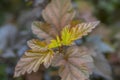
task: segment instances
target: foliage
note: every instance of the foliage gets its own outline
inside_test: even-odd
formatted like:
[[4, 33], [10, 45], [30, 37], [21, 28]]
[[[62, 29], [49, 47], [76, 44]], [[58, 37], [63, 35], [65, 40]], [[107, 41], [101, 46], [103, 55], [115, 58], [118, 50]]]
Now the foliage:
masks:
[[[59, 74], [62, 79], [63, 80], [74, 80], [78, 79], [85, 80], [89, 78], [89, 74], [91, 73], [91, 66], [87, 64], [92, 64], [93, 61], [91, 55], [87, 53], [87, 49], [81, 47], [81, 48], [76, 47], [78, 46], [71, 45], [74, 41], [86, 35], [90, 32], [97, 26], [99, 22], [98, 21], [94, 22], [84, 23], [76, 23], [75, 25], [71, 25], [71, 20], [72, 22], [75, 13], [72, 9], [71, 1], [69, 0], [52, 0], [43, 11], [42, 13], [43, 17], [47, 23], [39, 22], [34, 22], [32, 28], [34, 34], [35, 34], [39, 37], [45, 39], [42, 41], [34, 39], [29, 41], [28, 42], [28, 46], [32, 49], [27, 51], [26, 51], [22, 58], [19, 61], [16, 66], [15, 71], [14, 77], [19, 77], [17, 76], [24, 75], [26, 72], [29, 73], [38, 71], [40, 64], [42, 64], [42, 62], [47, 69], [51, 64], [57, 65], [60, 67], [59, 72]], [[65, 8], [62, 7], [66, 4]], [[53, 16], [53, 14], [55, 15], [57, 16]], [[55, 32], [56, 34], [52, 33]], [[70, 72], [69, 73], [69, 74], [66, 73]], [[47, 28], [48, 30], [45, 29]], [[52, 32], [51, 34], [49, 33]], [[53, 62], [56, 61], [58, 62]]]
[[28, 46], [33, 50], [29, 50], [25, 52], [25, 54], [18, 63], [15, 70], [15, 75], [13, 76], [17, 77], [21, 75], [21, 74], [25, 74], [25, 72], [30, 73], [33, 71], [35, 72], [38, 71], [40, 64], [44, 63], [45, 68], [46, 67], [50, 67], [48, 66], [52, 63], [51, 62], [53, 55], [53, 51], [49, 49], [46, 47], [46, 43], [45, 42], [41, 42], [38, 40], [30, 40], [32, 41], [28, 41]]
[[[61, 32], [61, 37], [59, 37], [57, 35], [56, 40], [51, 40], [51, 45], [50, 43], [49, 47], [52, 48], [58, 47], [63, 45], [68, 46], [71, 44], [72, 44], [72, 42], [82, 37], [83, 36], [87, 35], [90, 31], [91, 33], [92, 28], [93, 30], [99, 22], [92, 22], [88, 23], [84, 23], [78, 24], [75, 26], [68, 25], [64, 28], [63, 29]], [[61, 41], [60, 39], [61, 38]]]
[[59, 75], [61, 76], [62, 80], [77, 80], [75, 79], [79, 80], [77, 79], [85, 80], [89, 78], [89, 74], [93, 73], [92, 72], [93, 66], [91, 66], [93, 61], [92, 57], [87, 53], [87, 49], [85, 47], [81, 47], [73, 46], [71, 47], [69, 47], [66, 52], [68, 52], [64, 54], [66, 55], [61, 54], [57, 54], [53, 57], [55, 57], [53, 61], [53, 66], [61, 66], [59, 70]]
[[6, 65], [4, 65], [0, 64], [0, 76], [1, 80], [7, 80], [7, 74], [5, 72]]
[[[8, 0], [0, 0], [0, 80], [54, 80], [58, 80], [68, 77], [66, 78], [80, 77], [85, 79], [90, 77], [90, 80], [119, 80], [120, 78], [120, 29], [119, 25], [120, 17], [120, 9], [119, 11], [120, 4], [120, 0], [58, 0]], [[82, 33], [84, 35], [80, 35], [82, 30], [88, 27], [79, 26], [82, 24], [89, 24], [96, 23], [97, 26], [98, 20], [100, 20], [101, 24], [99, 24], [99, 27], [94, 28], [94, 26], [89, 27], [89, 29], [85, 30], [88, 33]], [[78, 65], [81, 59], [86, 64], [88, 64], [87, 60], [89, 59], [91, 65]], [[15, 70], [20, 73], [14, 76], [21, 76], [18, 78], [13, 77], [14, 73], [14, 69], [17, 62], [18, 61], [18, 63]], [[76, 62], [76, 57], [71, 54], [75, 52], [82, 50], [83, 52], [74, 53], [79, 56]], [[71, 60], [73, 65], [77, 65], [78, 68], [76, 72], [76, 66], [74, 67], [67, 63], [71, 62]], [[73, 35], [75, 33], [80, 32], [79, 35]], [[93, 69], [87, 69], [92, 66], [94, 65]], [[84, 34], [89, 34], [89, 36], [85, 36]], [[84, 57], [84, 61], [82, 56], [87, 56], [89, 57]], [[47, 68], [49, 69], [44, 69], [43, 65]], [[26, 43], [28, 41], [28, 48], [26, 44]], [[66, 68], [67, 65], [71, 68]], [[39, 39], [32, 39], [37, 37]], [[25, 71], [24, 77], [22, 76]], [[82, 74], [79, 76], [77, 73]], [[90, 33], [94, 29], [94, 30], [90, 35]], [[86, 53], [80, 56], [84, 52]], [[70, 73], [67, 76], [66, 73]], [[86, 50], [83, 50], [83, 46], [84, 48]], [[72, 56], [72, 61], [70, 56]], [[19, 61], [17, 60], [21, 57]], [[32, 23], [32, 27], [30, 27], [31, 25]], [[34, 35], [32, 35], [32, 31]]]

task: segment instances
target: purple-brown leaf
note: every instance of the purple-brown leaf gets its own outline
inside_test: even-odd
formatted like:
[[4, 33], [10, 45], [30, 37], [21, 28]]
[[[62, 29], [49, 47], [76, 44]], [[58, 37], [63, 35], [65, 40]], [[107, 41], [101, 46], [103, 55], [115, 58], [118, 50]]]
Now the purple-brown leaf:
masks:
[[42, 64], [42, 62], [47, 69], [50, 65], [53, 58], [53, 56], [54, 52], [50, 49], [49, 50], [46, 46], [46, 43], [44, 42], [42, 42], [38, 40], [33, 39], [33, 40], [28, 41], [28, 46], [33, 50], [30, 50], [26, 51], [22, 58], [20, 59], [15, 68], [15, 72], [14, 77], [18, 77], [25, 74], [27, 71], [27, 73], [31, 73], [32, 71], [35, 72], [39, 69], [40, 64]]
[[53, 60], [53, 66], [60, 66], [59, 74], [62, 79], [63, 80], [85, 80], [89, 78], [89, 74], [91, 74], [91, 70], [93, 66], [91, 67], [93, 61], [90, 55], [86, 53], [88, 52], [86, 48], [84, 47], [80, 47], [80, 48], [76, 46], [71, 46], [73, 47], [68, 48], [65, 54], [65, 55], [60, 54], [56, 54], [56, 55]]
[[71, 0], [52, 0], [50, 4], [48, 4], [48, 5], [42, 13], [43, 17], [47, 23], [54, 25], [58, 31], [62, 29], [62, 27], [63, 27], [71, 22], [74, 17], [75, 13], [73, 10], [71, 2]]
[[53, 27], [52, 28], [50, 24], [45, 23], [37, 21], [33, 22], [32, 26], [32, 30], [35, 35], [38, 35], [36, 36], [42, 39], [43, 39], [47, 40], [45, 39], [49, 40], [53, 38], [51, 37], [55, 37], [57, 33], [55, 29]]

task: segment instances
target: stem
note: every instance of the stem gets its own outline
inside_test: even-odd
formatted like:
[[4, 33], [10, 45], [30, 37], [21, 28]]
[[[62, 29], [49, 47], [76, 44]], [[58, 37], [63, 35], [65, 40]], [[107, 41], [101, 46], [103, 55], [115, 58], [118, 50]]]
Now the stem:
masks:
[[59, 47], [59, 53], [62, 53], [62, 49], [63, 48]]

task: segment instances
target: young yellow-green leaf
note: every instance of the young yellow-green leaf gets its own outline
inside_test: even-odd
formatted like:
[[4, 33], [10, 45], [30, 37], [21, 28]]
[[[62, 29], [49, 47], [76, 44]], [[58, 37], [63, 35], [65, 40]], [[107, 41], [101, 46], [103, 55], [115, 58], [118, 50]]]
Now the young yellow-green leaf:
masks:
[[71, 46], [73, 47], [69, 47], [66, 52], [65, 55], [60, 54], [56, 54], [56, 56], [54, 56], [52, 64], [54, 66], [60, 66], [59, 73], [59, 74], [62, 79], [63, 80], [87, 80], [89, 78], [89, 74], [90, 75], [93, 68], [93, 61], [92, 57], [88, 54], [86, 53], [88, 52], [86, 48], [84, 47], [80, 47], [80, 48], [76, 46]]
[[61, 33], [62, 34], [61, 38], [62, 36], [62, 44], [65, 45], [70, 45], [71, 44], [73, 40], [72, 33], [70, 30], [70, 25], [68, 25], [64, 28], [63, 29]]
[[14, 77], [19, 77], [17, 76], [24, 75], [27, 71], [27, 73], [31, 73], [32, 71], [35, 72], [39, 69], [40, 64], [42, 64], [42, 62], [47, 69], [50, 65], [53, 58], [53, 56], [54, 52], [50, 49], [47, 48], [46, 45], [47, 47], [46, 43], [42, 42], [41, 42], [38, 40], [32, 40], [28, 42], [29, 47], [33, 50], [30, 50], [26, 51], [22, 58], [21, 58], [17, 64], [17, 66], [15, 68], [15, 72]]
[[74, 18], [75, 12], [74, 12], [72, 7], [71, 0], [52, 0], [51, 3], [49, 3], [45, 9], [45, 11], [44, 9], [42, 13], [43, 17], [47, 23], [54, 25], [57, 29], [57, 30], [61, 30], [64, 26], [65, 28], [65, 25], [69, 24], [72, 20]]
[[70, 45], [73, 41], [78, 39], [81, 38], [86, 35], [90, 32], [93, 30], [91, 29], [94, 29], [99, 23], [99, 21], [95, 22], [83, 23], [82, 23], [75, 26], [72, 26], [72, 27], [69, 25], [64, 28], [63, 27], [62, 34], [62, 44], [65, 45]]
[[48, 45], [49, 47], [50, 48], [55, 48], [60, 46], [65, 45], [67, 46], [72, 44], [74, 40], [76, 40], [80, 38], [81, 38], [86, 35], [90, 32], [93, 30], [91, 29], [93, 29], [97, 26], [99, 22], [97, 21], [98, 22], [94, 22], [84, 23], [78, 24], [75, 26], [67, 25], [66, 28], [65, 26], [61, 32], [61, 40], [57, 35], [57, 38], [50, 41], [52, 42]]
[[51, 42], [48, 46], [48, 48], [54, 48], [58, 47], [62, 45], [61, 42], [60, 38], [57, 36], [56, 39], [52, 40], [51, 41]]

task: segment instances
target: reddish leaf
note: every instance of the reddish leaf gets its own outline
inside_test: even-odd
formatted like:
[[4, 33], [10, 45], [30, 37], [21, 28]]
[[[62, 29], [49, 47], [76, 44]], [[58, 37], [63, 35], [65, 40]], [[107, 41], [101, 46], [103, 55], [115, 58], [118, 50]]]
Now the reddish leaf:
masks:
[[22, 58], [21, 58], [17, 64], [17, 66], [15, 68], [15, 72], [14, 77], [19, 77], [17, 76], [24, 75], [27, 71], [27, 73], [31, 73], [32, 71], [35, 72], [39, 69], [40, 64], [42, 64], [42, 62], [47, 69], [50, 65], [53, 58], [53, 56], [54, 52], [50, 49], [47, 48], [46, 45], [47, 47], [46, 43], [42, 42], [41, 42], [38, 40], [33, 39], [35, 40], [30, 40], [28, 43], [29, 47], [33, 50], [30, 50], [26, 51]]
[[46, 10], [43, 10], [42, 14], [44, 19], [46, 19], [44, 20], [50, 24], [54, 25], [58, 31], [62, 29], [62, 27], [63, 27], [71, 22], [71, 21], [74, 17], [75, 12], [74, 12], [72, 7], [71, 0], [52, 0], [50, 4], [48, 4], [48, 6], [44, 9]]
[[78, 48], [77, 46], [73, 46], [69, 48], [68, 48], [65, 54], [66, 55], [59, 54], [58, 56], [58, 54], [54, 57], [53, 62], [53, 66], [60, 66], [59, 75], [61, 76], [62, 80], [85, 80], [89, 78], [89, 74], [91, 73], [91, 66], [93, 61], [91, 57], [91, 56], [86, 53], [87, 51], [88, 50], [84, 47], [82, 47]]
[[46, 23], [36, 21], [34, 22], [33, 22], [32, 26], [32, 30], [34, 34], [38, 36], [40, 38], [49, 40], [53, 38], [51, 37], [55, 37], [57, 33], [55, 29], [48, 24]]

